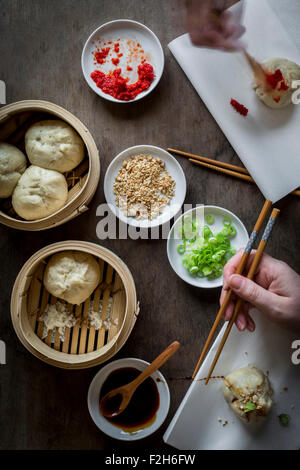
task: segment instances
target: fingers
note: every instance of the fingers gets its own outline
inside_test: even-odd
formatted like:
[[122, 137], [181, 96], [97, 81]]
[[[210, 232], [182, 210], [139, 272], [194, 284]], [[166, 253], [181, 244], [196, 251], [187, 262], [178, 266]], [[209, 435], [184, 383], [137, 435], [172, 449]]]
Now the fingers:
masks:
[[229, 279], [229, 286], [239, 297], [248, 302], [253, 306], [265, 313], [270, 317], [274, 319], [277, 311], [281, 309], [283, 301], [283, 298], [265, 289], [254, 282], [244, 277], [239, 275], [233, 274]]
[[228, 51], [233, 51], [240, 50], [244, 48], [243, 44], [239, 40], [245, 31], [245, 28], [236, 21], [231, 12], [225, 11], [215, 14], [209, 1], [202, 1], [202, 2], [190, 0], [188, 3], [187, 16], [186, 24], [189, 31], [191, 40], [195, 45], [220, 49]]

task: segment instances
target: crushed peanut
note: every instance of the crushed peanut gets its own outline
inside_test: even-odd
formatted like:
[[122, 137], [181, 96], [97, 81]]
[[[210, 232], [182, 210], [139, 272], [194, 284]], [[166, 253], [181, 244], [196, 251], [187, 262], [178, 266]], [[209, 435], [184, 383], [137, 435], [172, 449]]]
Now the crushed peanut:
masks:
[[124, 161], [122, 166], [117, 175], [113, 187], [116, 198], [116, 204], [127, 217], [133, 217], [137, 219], [154, 219], [162, 212], [165, 206], [169, 204], [175, 192], [175, 182], [165, 168], [165, 163], [158, 158], [155, 158], [150, 155], [138, 155]]

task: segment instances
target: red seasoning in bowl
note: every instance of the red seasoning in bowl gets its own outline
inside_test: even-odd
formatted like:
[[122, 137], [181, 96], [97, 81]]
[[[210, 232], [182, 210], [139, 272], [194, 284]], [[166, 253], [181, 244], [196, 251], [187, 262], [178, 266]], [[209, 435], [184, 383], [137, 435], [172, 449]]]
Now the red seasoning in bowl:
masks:
[[[97, 50], [92, 53], [94, 56], [94, 65], [98, 66], [90, 75], [92, 79], [103, 92], [121, 101], [129, 101], [133, 100], [141, 93], [149, 88], [155, 77], [154, 70], [150, 62], [151, 58], [149, 54], [145, 54], [145, 52], [141, 45], [132, 40], [121, 39], [117, 39], [117, 42], [109, 41], [104, 42], [99, 39]], [[109, 64], [111, 64], [111, 70], [109, 70]]]
[[138, 66], [138, 81], [128, 85], [128, 78], [121, 77], [121, 69], [119, 68], [108, 74], [102, 72], [97, 70], [91, 73], [91, 77], [99, 88], [104, 92], [119, 100], [128, 101], [132, 100], [139, 94], [149, 88], [155, 76], [153, 68], [151, 64], [145, 63]]

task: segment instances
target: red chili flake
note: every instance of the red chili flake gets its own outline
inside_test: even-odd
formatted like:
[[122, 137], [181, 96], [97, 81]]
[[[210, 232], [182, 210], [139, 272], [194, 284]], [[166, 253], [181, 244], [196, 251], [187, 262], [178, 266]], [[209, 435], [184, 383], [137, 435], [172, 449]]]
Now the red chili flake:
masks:
[[152, 65], [148, 63], [138, 66], [138, 75], [139, 79], [137, 82], [128, 85], [128, 76], [126, 79], [121, 76], [121, 68], [114, 70], [111, 74], [106, 74], [96, 69], [91, 75], [91, 77], [99, 88], [105, 93], [110, 95], [119, 100], [128, 101], [132, 100], [139, 94], [149, 88], [155, 77]]
[[117, 58], [112, 58], [111, 61], [116, 67], [119, 63], [119, 59]]
[[278, 98], [274, 97], [273, 99], [276, 103], [280, 103], [279, 102], [281, 99], [281, 97], [276, 97]]
[[127, 71], [132, 71], [133, 70], [132, 67], [131, 68], [128, 64], [127, 67]]
[[116, 55], [119, 57], [119, 58], [123, 56], [123, 53], [120, 53]]
[[114, 48], [114, 52], [118, 53], [119, 51], [119, 43], [115, 43]]
[[289, 86], [285, 83], [284, 79], [281, 83], [281, 86], [280, 84], [279, 90], [281, 90], [285, 91], [289, 89]]
[[284, 78], [280, 69], [278, 69], [272, 74], [266, 74], [266, 79], [268, 84], [274, 89], [276, 89], [280, 83], [279, 91], [280, 90], [287, 90], [289, 87], [285, 82]]
[[232, 98], [231, 99], [230, 103], [239, 114], [246, 117], [248, 113], [248, 109], [243, 105], [239, 103], [239, 102]]
[[97, 63], [102, 64], [104, 63], [107, 56], [110, 50], [110, 48], [108, 47], [106, 48], [102, 48], [101, 51], [98, 51], [94, 53], [94, 56]]

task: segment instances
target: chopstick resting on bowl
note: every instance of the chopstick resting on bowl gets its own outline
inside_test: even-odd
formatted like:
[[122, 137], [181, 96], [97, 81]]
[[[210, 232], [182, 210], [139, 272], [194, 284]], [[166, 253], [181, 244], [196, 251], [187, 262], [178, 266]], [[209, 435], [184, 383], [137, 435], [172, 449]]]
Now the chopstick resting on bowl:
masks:
[[[261, 228], [272, 206], [272, 202], [270, 200], [266, 200], [260, 213], [251, 235], [248, 243], [245, 249], [239, 264], [236, 271], [236, 274], [242, 274], [246, 265], [247, 260]], [[229, 303], [233, 292], [229, 289], [221, 306], [218, 312], [217, 316], [209, 334], [199, 359], [193, 374], [191, 378], [194, 378], [198, 371], [204, 359], [218, 326]]]
[[[170, 148], [167, 148], [168, 151], [188, 158], [191, 163], [202, 166], [239, 179], [252, 183], [255, 183], [254, 179], [250, 175], [247, 169], [245, 168], [234, 165], [224, 162], [201, 156], [188, 153]], [[290, 193], [299, 197], [300, 195], [300, 190], [298, 189]]]
[[[257, 250], [250, 268], [248, 273], [247, 278], [251, 280], [253, 279], [263, 255], [264, 250], [267, 244], [268, 240], [277, 218], [279, 216], [280, 210], [274, 208], [270, 217]], [[229, 334], [236, 319], [241, 307], [243, 303], [243, 299], [239, 298], [236, 303], [234, 311], [230, 321], [229, 321], [220, 343], [220, 344], [213, 360], [206, 379], [205, 384], [207, 384], [213, 372], [220, 355], [223, 349]]]

